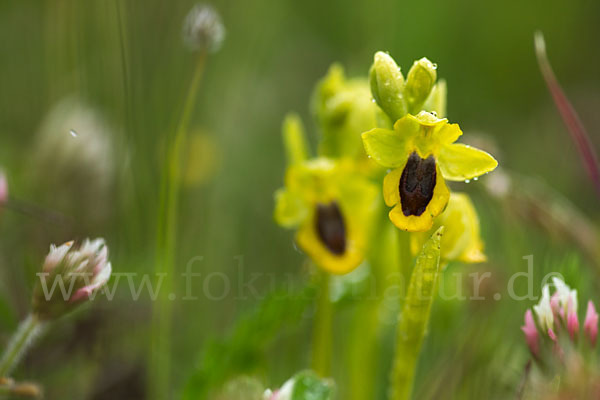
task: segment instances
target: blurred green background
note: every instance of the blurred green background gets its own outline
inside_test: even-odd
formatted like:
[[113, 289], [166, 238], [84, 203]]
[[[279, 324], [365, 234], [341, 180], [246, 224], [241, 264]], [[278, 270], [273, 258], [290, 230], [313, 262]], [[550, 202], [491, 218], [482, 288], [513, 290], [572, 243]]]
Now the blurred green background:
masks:
[[[273, 273], [276, 285], [303, 280], [303, 255], [293, 247], [293, 235], [272, 222], [273, 192], [282, 185], [285, 163], [279, 127], [286, 112], [295, 110], [304, 118], [314, 146], [319, 135], [310, 114], [309, 101], [314, 86], [333, 62], [342, 62], [349, 76], [365, 76], [376, 50], [388, 50], [406, 72], [414, 60], [425, 56], [438, 64], [438, 76], [448, 81], [448, 117], [462, 126], [466, 140], [476, 140], [498, 157], [502, 167], [543, 182], [581, 209], [590, 224], [598, 220], [598, 201], [540, 75], [533, 52], [533, 32], [543, 31], [554, 70], [596, 143], [600, 119], [600, 55], [596, 38], [600, 37], [600, 3], [592, 0], [565, 1], [444, 2], [274, 0], [210, 2], [221, 14], [228, 34], [220, 51], [209, 56], [191, 126], [198, 143], [190, 148], [189, 171], [200, 171], [183, 185], [178, 228], [177, 271], [183, 271], [188, 260], [203, 255], [193, 270], [206, 275], [216, 271], [238, 280], [240, 255], [244, 274]], [[68, 1], [1, 0], [0, 5], [0, 165], [8, 176], [11, 195], [34, 215], [4, 209], [0, 218], [0, 342], [4, 342], [28, 309], [34, 278], [49, 244], [90, 236], [106, 236], [115, 272], [153, 273], [161, 164], [165, 156], [165, 136], [175, 129], [196, 59], [182, 44], [180, 26], [193, 1], [122, 0]], [[144, 294], [134, 302], [125, 283], [120, 285], [115, 302], [100, 301], [57, 325], [27, 357], [17, 376], [44, 384], [48, 398], [131, 399], [146, 398], [147, 354], [152, 301]], [[438, 301], [419, 370], [415, 398], [504, 398], [514, 392], [528, 354], [519, 329], [524, 310], [534, 302], [502, 301], [475, 304]], [[580, 283], [580, 303], [589, 296], [598, 301], [597, 265], [563, 236], [529, 223], [526, 209], [510, 220], [499, 203], [482, 190], [486, 177], [475, 183], [455, 187], [472, 193], [480, 216], [490, 262], [480, 268], [491, 270], [499, 286], [515, 271], [525, 269], [524, 255], [535, 255], [536, 294], [544, 271], [562, 271], [572, 287]], [[175, 398], [194, 372], [208, 338], [226, 334], [238, 318], [259, 301], [255, 295], [240, 296], [234, 289], [220, 301], [200, 296], [206, 283], [199, 278], [192, 287], [199, 300], [174, 300], [172, 384]], [[276, 387], [296, 371], [308, 366], [308, 317], [298, 325], [278, 333], [268, 348], [267, 361], [255, 371], [268, 386]], [[108, 141], [102, 154], [63, 151], [71, 128], [83, 139], [97, 131]], [[340, 306], [335, 379], [344, 399], [344, 325], [353, 312], [351, 306]], [[77, 111], [76, 103], [95, 113], [58, 130], [48, 121]], [[256, 280], [257, 293], [262, 296], [275, 285], [270, 279]], [[372, 398], [383, 398], [387, 361], [384, 356], [380, 373], [382, 390]], [[209, 283], [211, 293], [222, 293], [223, 287], [216, 278]], [[185, 280], [175, 279], [180, 297], [185, 293]], [[55, 136], [55, 147], [45, 143], [44, 135]], [[391, 335], [381, 342], [391, 346]]]

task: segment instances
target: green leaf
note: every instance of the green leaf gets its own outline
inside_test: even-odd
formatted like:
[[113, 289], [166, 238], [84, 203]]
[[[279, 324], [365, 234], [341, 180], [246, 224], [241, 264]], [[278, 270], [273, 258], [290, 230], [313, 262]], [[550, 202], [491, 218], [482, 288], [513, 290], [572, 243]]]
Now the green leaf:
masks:
[[300, 321], [305, 311], [313, 302], [315, 298], [315, 288], [309, 285], [299, 290], [291, 292], [289, 288], [274, 291], [268, 295], [258, 304], [254, 310], [239, 319], [228, 337], [210, 340], [202, 352], [202, 357], [198, 369], [193, 372], [183, 392], [182, 399], [187, 400], [200, 400], [207, 399], [210, 393], [224, 384], [227, 380], [240, 375], [253, 373], [263, 364], [265, 351], [283, 327], [293, 325]]
[[415, 268], [412, 274], [397, 331], [397, 335], [393, 370], [390, 378], [391, 384], [391, 400], [406, 400], [410, 398], [417, 363], [426, 332], [436, 288], [439, 273], [440, 245], [444, 227], [440, 227], [425, 244], [417, 258]]
[[294, 377], [295, 381], [292, 394], [291, 400], [329, 400], [333, 399], [334, 389], [333, 383], [329, 380], [320, 379], [313, 371], [304, 371], [299, 373]]
[[263, 400], [263, 394], [265, 389], [261, 383], [256, 379], [249, 377], [238, 377], [228, 382], [224, 386], [223, 390], [215, 397], [219, 399], [236, 400]]

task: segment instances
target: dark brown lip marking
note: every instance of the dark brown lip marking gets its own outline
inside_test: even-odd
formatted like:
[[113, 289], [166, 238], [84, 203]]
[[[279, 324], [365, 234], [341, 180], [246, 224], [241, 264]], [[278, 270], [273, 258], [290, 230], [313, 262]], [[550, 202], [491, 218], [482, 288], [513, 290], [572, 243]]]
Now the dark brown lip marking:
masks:
[[431, 154], [427, 159], [423, 159], [414, 151], [409, 157], [400, 179], [399, 184], [399, 192], [401, 200], [402, 209], [404, 216], [421, 216], [426, 209], [433, 196], [436, 180], [436, 165], [435, 160]]
[[334, 254], [341, 255], [346, 251], [346, 230], [344, 220], [341, 212], [336, 202], [335, 201], [328, 204], [317, 204], [316, 214], [315, 215], [315, 223], [318, 235], [323, 244]]

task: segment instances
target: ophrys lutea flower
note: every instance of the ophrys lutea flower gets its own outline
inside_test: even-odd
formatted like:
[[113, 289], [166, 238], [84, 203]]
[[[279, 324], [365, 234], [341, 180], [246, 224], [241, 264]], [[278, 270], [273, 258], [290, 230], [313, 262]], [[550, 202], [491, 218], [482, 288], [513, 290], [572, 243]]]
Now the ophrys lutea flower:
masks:
[[368, 241], [368, 235], [373, 211], [377, 204], [377, 187], [354, 171], [353, 163], [322, 158], [316, 158], [292, 165], [286, 170], [285, 187], [277, 191], [275, 195], [276, 202], [275, 219], [282, 226], [289, 228], [297, 228], [296, 241], [300, 248], [320, 267], [331, 273], [344, 274], [354, 269], [363, 261]]
[[435, 114], [423, 111], [415, 115], [407, 114], [395, 123], [393, 130], [376, 128], [362, 134], [366, 153], [380, 164], [391, 169], [384, 179], [383, 190], [385, 203], [392, 208], [388, 216], [398, 228], [408, 231], [426, 231], [432, 227], [434, 219], [444, 210], [450, 195], [445, 180], [456, 181], [466, 181], [492, 171], [497, 165], [497, 161], [486, 152], [463, 144], [453, 143], [463, 134], [457, 124], [450, 124], [446, 118], [440, 119]]

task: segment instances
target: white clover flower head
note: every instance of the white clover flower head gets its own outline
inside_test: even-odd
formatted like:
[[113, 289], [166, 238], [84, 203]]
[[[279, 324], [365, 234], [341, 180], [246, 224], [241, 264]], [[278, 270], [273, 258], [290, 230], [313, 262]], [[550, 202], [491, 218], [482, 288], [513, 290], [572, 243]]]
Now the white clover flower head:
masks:
[[99, 238], [92, 240], [86, 239], [79, 247], [75, 246], [73, 240], [60, 246], [51, 245], [49, 253], [46, 257], [41, 273], [38, 274], [40, 281], [34, 292], [33, 305], [34, 313], [42, 319], [51, 319], [59, 317], [69, 311], [78, 304], [88, 299], [109, 280], [113, 269], [108, 259], [108, 250], [104, 240]]
[[200, 51], [205, 50], [211, 52], [215, 52], [219, 50], [224, 40], [226, 32], [219, 13], [211, 6], [206, 4], [196, 4], [187, 15], [184, 21], [182, 33], [185, 44], [193, 51]]
[[542, 297], [540, 300], [539, 304], [534, 306], [533, 308], [538, 318], [539, 323], [544, 332], [548, 332], [548, 331], [553, 329], [554, 317], [550, 301], [550, 292], [549, 285], [545, 285], [542, 290]]
[[564, 281], [557, 277], [553, 277], [553, 283], [555, 287], [558, 300], [558, 305], [560, 309], [563, 316], [567, 315], [569, 311], [576, 313], [578, 305], [577, 302], [577, 292], [575, 289], [571, 289], [569, 286], [564, 283]]

